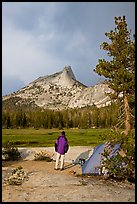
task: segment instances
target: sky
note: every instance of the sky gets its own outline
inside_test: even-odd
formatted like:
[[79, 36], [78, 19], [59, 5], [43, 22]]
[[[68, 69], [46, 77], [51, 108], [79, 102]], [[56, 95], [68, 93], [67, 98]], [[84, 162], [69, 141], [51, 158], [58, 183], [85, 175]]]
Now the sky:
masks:
[[105, 33], [115, 29], [114, 16], [125, 16], [128, 27], [128, 30], [131, 30], [131, 35], [135, 34], [135, 2], [2, 2], [2, 95], [10, 94], [10, 93], [15, 92], [27, 85], [34, 80], [42, 76], [50, 75], [62, 71], [65, 66], [71, 66], [71, 67], [76, 79], [87, 86], [92, 86], [100, 82], [103, 78], [92, 70], [95, 69], [99, 59], [109, 59], [106, 52], [100, 49], [100, 46], [105, 40], [107, 43], [108, 39], [105, 35]]

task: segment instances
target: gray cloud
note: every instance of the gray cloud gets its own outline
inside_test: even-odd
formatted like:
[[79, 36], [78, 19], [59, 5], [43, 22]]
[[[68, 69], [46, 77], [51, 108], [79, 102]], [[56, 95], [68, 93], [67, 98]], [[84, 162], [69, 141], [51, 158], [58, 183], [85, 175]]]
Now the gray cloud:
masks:
[[17, 91], [25, 86], [24, 82], [22, 81], [18, 78], [13, 76], [9, 77], [10, 76], [3, 76], [2, 79], [2, 94], [3, 96], [11, 93]]
[[[26, 84], [39, 77], [40, 76], [48, 75], [62, 70], [64, 66], [69, 65], [71, 66], [77, 79], [88, 86], [95, 84], [101, 79], [93, 70], [98, 62], [99, 58], [107, 57], [105, 52], [99, 49], [102, 42], [107, 40], [105, 34], [107, 32], [114, 28], [114, 16], [125, 15], [130, 28], [134, 34], [135, 28], [135, 13], [134, 9], [135, 5], [134, 2], [58, 2], [3, 2], [2, 5], [3, 9], [2, 18], [2, 72], [3, 76], [15, 76]], [[5, 77], [3, 81], [4, 83]]]

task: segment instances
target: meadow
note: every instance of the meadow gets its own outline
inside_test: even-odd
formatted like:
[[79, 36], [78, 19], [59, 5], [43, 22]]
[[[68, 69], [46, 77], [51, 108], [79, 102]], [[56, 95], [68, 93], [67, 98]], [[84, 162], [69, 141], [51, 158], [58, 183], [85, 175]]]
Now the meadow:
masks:
[[[56, 140], [60, 134], [62, 130], [56, 129], [40, 129], [29, 128], [25, 129], [3, 129], [2, 132], [2, 146], [7, 142], [13, 142], [14, 145], [18, 147], [47, 147], [54, 146], [54, 144]], [[70, 146], [95, 146], [103, 142], [103, 137], [101, 136], [104, 136], [109, 133], [110, 133], [111, 130], [109, 129], [63, 129], [66, 133], [67, 138]]]

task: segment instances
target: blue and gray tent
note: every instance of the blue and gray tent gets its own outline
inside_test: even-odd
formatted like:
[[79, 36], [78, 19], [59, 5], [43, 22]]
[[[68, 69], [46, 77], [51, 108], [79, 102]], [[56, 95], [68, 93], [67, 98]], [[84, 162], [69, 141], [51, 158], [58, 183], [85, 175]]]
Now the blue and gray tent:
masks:
[[[99, 168], [95, 168], [101, 166], [102, 164], [103, 157], [102, 154], [104, 151], [105, 146], [107, 149], [107, 145], [108, 144], [104, 143], [102, 144], [101, 144], [95, 147], [93, 152], [91, 156], [90, 156], [88, 160], [86, 160], [84, 164], [82, 166], [82, 174], [99, 174], [98, 169]], [[110, 158], [115, 155], [120, 148], [120, 144], [116, 144], [111, 151], [109, 155], [109, 159]], [[109, 144], [108, 147], [109, 149]]]

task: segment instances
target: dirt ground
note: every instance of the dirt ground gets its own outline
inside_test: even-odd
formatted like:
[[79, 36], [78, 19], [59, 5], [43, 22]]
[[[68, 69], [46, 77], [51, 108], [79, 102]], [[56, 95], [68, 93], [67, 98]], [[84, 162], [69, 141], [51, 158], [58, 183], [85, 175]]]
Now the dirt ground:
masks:
[[[128, 182], [116, 182], [107, 180], [102, 176], [87, 177], [84, 176], [82, 181], [81, 173], [82, 173], [80, 164], [74, 165], [70, 162], [66, 161], [65, 164], [65, 169], [62, 171], [58, 170], [54, 170], [55, 163], [54, 159], [52, 162], [41, 161], [27, 160], [22, 160], [17, 162], [10, 162], [10, 165], [2, 167], [2, 202], [135, 202], [135, 184], [131, 184]], [[6, 184], [4, 180], [10, 175], [13, 169], [22, 165], [24, 171], [28, 174], [28, 179], [25, 179], [21, 185], [10, 185]]]

